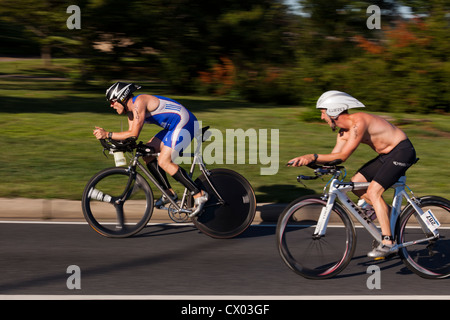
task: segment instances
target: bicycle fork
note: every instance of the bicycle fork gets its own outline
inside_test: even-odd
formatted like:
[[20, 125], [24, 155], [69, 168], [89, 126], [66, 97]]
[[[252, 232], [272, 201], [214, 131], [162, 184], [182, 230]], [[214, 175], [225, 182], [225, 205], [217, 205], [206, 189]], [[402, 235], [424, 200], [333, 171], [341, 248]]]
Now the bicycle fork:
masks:
[[330, 217], [331, 212], [336, 198], [336, 194], [332, 193], [328, 195], [328, 197], [326, 206], [321, 209], [321, 211], [313, 236], [314, 239], [318, 239], [321, 237], [325, 236], [326, 230]]

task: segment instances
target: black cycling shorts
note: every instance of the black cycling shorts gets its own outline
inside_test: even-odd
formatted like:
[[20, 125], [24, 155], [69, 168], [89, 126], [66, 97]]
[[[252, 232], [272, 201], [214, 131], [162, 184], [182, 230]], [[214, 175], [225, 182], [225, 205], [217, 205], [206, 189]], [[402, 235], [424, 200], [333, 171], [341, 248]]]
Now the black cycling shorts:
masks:
[[399, 178], [405, 175], [406, 170], [416, 162], [416, 153], [414, 148], [409, 139], [407, 139], [402, 141], [390, 152], [386, 154], [381, 154], [361, 167], [358, 171], [360, 173], [365, 177], [368, 182], [375, 181], [379, 183], [385, 190], [387, 189], [397, 182]]

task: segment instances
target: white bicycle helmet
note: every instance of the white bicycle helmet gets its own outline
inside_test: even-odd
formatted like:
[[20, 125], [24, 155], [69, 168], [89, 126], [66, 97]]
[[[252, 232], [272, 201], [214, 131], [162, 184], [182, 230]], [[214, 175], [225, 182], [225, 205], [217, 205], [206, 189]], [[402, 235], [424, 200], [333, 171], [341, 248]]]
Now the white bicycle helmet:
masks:
[[317, 102], [316, 109], [327, 109], [326, 113], [332, 118], [336, 118], [343, 112], [349, 109], [354, 108], [363, 108], [366, 106], [355, 98], [348, 94], [340, 91], [333, 90], [325, 92], [321, 95]]

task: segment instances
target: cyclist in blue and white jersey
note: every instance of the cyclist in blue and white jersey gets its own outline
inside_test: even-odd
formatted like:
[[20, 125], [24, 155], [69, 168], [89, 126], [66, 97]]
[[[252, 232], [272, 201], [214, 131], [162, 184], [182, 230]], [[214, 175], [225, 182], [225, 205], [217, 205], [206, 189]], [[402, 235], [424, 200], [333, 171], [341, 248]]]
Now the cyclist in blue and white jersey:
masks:
[[[141, 87], [132, 83], [117, 82], [106, 90], [106, 98], [110, 103], [110, 107], [114, 108], [120, 115], [124, 114], [128, 115], [129, 130], [121, 132], [109, 132], [100, 127], [96, 127], [93, 133], [97, 139], [107, 139], [122, 140], [132, 137], [138, 137], [145, 123], [156, 124], [164, 129], [155, 135], [147, 144], [160, 153], [158, 159], [151, 157], [144, 158], [150, 171], [160, 185], [164, 187], [168, 194], [172, 195], [172, 199], [176, 200], [177, 196], [167, 179], [166, 172], [183, 185], [190, 191], [194, 198], [195, 205], [194, 216], [200, 212], [208, 199], [208, 194], [199, 188], [183, 168], [172, 162], [183, 149], [187, 148], [199, 129], [197, 119], [188, 109], [176, 101], [165, 97], [146, 94], [134, 96], [133, 92], [141, 88]], [[160, 207], [169, 202], [163, 195], [154, 205]]]

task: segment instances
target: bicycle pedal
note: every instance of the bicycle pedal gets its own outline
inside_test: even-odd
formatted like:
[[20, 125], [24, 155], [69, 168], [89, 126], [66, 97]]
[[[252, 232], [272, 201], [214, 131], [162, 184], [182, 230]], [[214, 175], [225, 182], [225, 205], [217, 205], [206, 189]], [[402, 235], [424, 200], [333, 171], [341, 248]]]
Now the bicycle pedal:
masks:
[[374, 261], [387, 260], [388, 260], [396, 256], [398, 254], [395, 252], [392, 253], [384, 257], [377, 257], [373, 258]]

